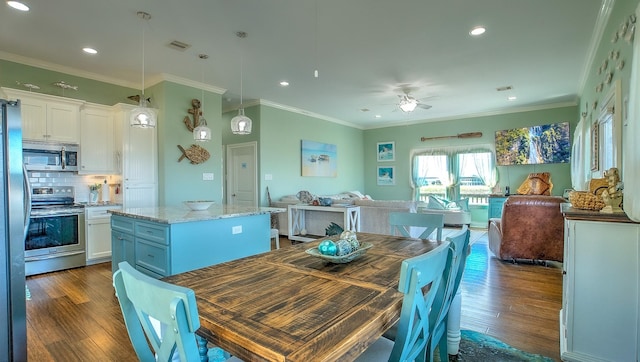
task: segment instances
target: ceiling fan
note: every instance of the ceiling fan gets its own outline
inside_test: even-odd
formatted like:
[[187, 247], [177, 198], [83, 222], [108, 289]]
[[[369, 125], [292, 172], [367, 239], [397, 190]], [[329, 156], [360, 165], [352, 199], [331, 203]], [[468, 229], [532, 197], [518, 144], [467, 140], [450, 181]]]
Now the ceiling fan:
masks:
[[406, 113], [412, 113], [416, 108], [429, 109], [433, 106], [422, 103], [417, 99], [413, 97], [406, 93], [402, 95], [397, 95], [400, 99], [398, 105], [399, 109]]

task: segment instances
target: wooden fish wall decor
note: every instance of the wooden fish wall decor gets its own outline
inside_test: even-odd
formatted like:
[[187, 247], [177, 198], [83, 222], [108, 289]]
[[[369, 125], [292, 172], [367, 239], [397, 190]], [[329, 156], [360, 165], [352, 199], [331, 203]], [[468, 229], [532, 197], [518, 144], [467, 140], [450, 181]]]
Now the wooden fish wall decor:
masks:
[[196, 99], [192, 99], [192, 108], [188, 110], [189, 114], [193, 115], [193, 121], [189, 120], [189, 116], [185, 116], [183, 121], [189, 131], [192, 132], [200, 123], [200, 118], [202, 115], [201, 104], [200, 100]]
[[185, 150], [180, 144], [176, 146], [181, 150], [182, 154], [178, 160], [180, 163], [185, 157], [189, 160], [191, 164], [198, 164], [202, 163], [206, 161], [211, 157], [208, 151], [202, 147], [194, 144], [192, 144], [189, 148]]

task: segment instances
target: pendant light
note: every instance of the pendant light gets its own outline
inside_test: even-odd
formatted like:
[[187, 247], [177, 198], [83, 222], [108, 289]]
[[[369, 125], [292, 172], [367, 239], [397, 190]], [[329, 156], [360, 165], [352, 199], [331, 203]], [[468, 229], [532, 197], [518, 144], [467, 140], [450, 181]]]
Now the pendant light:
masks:
[[[156, 126], [157, 117], [155, 111], [147, 106], [147, 100], [144, 95], [145, 61], [145, 28], [143, 25], [142, 36], [142, 84], [141, 95], [139, 101], [139, 106], [131, 111], [130, 120], [130, 126], [144, 128], [152, 128]], [[151, 17], [148, 13], [140, 11], [136, 15], [147, 22]]]
[[[202, 142], [211, 140], [211, 129], [207, 126], [207, 122], [204, 116], [204, 63], [203, 61], [202, 70], [202, 89], [201, 106], [200, 110], [201, 114], [199, 118], [198, 126], [193, 130], [193, 136], [195, 141], [202, 141]], [[204, 54], [200, 54], [199, 57], [200, 59], [204, 60], [208, 59], [208, 55]]]
[[[241, 64], [240, 81], [240, 107], [238, 110], [238, 115], [232, 118], [231, 123], [232, 134], [242, 135], [246, 135], [251, 133], [252, 125], [251, 119], [244, 114], [243, 101], [243, 57], [241, 54], [240, 66]], [[247, 32], [240, 31], [235, 34], [242, 39], [247, 37]]]

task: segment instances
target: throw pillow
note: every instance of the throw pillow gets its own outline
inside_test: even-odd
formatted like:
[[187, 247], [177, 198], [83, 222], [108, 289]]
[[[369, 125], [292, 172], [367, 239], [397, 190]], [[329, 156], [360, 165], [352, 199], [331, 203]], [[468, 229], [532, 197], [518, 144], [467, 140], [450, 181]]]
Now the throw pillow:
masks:
[[553, 186], [549, 172], [545, 172], [541, 173], [530, 173], [527, 178], [520, 186], [517, 190], [518, 194], [527, 195], [550, 195]]
[[469, 210], [469, 198], [466, 198], [462, 199], [456, 200], [450, 203], [447, 208], [450, 209], [459, 209], [459, 210], [468, 212]]
[[437, 209], [442, 210], [447, 209], [450, 203], [451, 202], [447, 200], [436, 196], [430, 195], [429, 196], [427, 207], [429, 209]]

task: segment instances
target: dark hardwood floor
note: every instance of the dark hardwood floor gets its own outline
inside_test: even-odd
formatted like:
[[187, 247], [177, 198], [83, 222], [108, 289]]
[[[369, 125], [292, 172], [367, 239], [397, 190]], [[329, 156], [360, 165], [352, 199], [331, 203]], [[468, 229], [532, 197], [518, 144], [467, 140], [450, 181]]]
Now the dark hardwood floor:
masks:
[[[132, 361], [137, 359], [130, 343], [111, 281], [111, 267], [110, 262], [86, 267], [28, 277], [27, 282], [31, 296], [27, 303], [28, 358], [32, 361]], [[562, 278], [561, 269], [536, 265], [503, 263], [492, 257], [487, 248], [486, 233], [472, 246], [472, 252], [468, 259], [462, 286], [462, 328], [486, 333], [522, 350], [547, 356], [559, 360], [559, 331], [558, 314], [561, 306]], [[288, 239], [280, 238], [281, 248], [292, 245]]]

